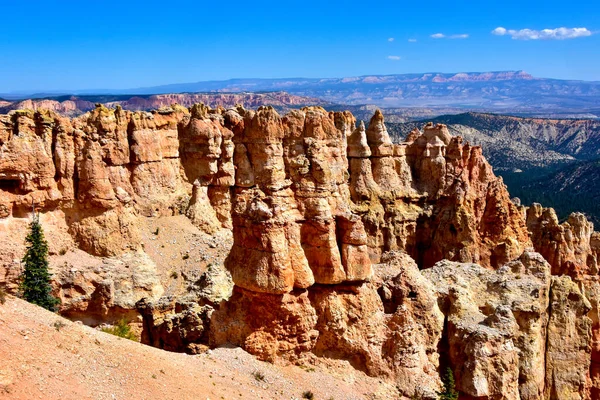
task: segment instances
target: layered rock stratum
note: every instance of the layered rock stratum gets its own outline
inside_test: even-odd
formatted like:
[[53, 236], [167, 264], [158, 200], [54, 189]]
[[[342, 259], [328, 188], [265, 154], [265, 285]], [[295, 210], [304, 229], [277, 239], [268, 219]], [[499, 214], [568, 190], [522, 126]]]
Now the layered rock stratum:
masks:
[[202, 103], [213, 106], [233, 107], [238, 104], [253, 108], [265, 105], [275, 106], [279, 110], [288, 110], [292, 107], [297, 107], [307, 105], [325, 105], [329, 102], [312, 97], [299, 96], [280, 91], [264, 93], [255, 93], [240, 91], [236, 93], [172, 93], [145, 95], [105, 95], [59, 96], [40, 99], [36, 98], [11, 101], [0, 100], [0, 113], [7, 113], [11, 111], [27, 109], [36, 110], [50, 110], [65, 116], [78, 116], [96, 108], [96, 104], [101, 103], [108, 107], [120, 106], [124, 109], [134, 111], [149, 111], [177, 104], [188, 107], [198, 103]]
[[[294, 95], [318, 98], [334, 104], [361, 105], [376, 104], [382, 107], [410, 107], [471, 109], [476, 108], [490, 112], [507, 113], [525, 113], [539, 115], [598, 115], [598, 100], [600, 96], [600, 86], [597, 82], [550, 79], [535, 77], [523, 71], [494, 71], [496, 72], [418, 73], [387, 75], [368, 75], [331, 78], [232, 79], [228, 80], [173, 84], [142, 88], [131, 88], [124, 90], [113, 90], [108, 93], [124, 95], [136, 94], [147, 95], [178, 93], [234, 93], [249, 92], [260, 93], [285, 91]], [[94, 93], [107, 91], [87, 92]]]
[[126, 317], [140, 328], [143, 342], [169, 350], [196, 353], [212, 346], [237, 345], [262, 360], [303, 365], [330, 359], [346, 360], [353, 368], [396, 385], [400, 397], [434, 399], [441, 387], [440, 375], [450, 366], [463, 398], [494, 399], [580, 399], [600, 396], [598, 295], [598, 253], [600, 237], [581, 213], [560, 224], [553, 211], [536, 204], [529, 208], [513, 203], [501, 178], [495, 176], [480, 148], [450, 135], [446, 126], [429, 124], [412, 131], [403, 143], [392, 144], [382, 113], [377, 110], [367, 125], [348, 112], [327, 112], [321, 107], [307, 107], [280, 115], [271, 107], [260, 107], [255, 111], [239, 107], [211, 109], [198, 103], [189, 108], [174, 106], [149, 113], [99, 107], [73, 120], [47, 111], [16, 111], [0, 117], [0, 229], [3, 245], [0, 254], [0, 282], [11, 291], [16, 290], [24, 235], [32, 206], [39, 212], [50, 244], [55, 289], [63, 315], [95, 325]]

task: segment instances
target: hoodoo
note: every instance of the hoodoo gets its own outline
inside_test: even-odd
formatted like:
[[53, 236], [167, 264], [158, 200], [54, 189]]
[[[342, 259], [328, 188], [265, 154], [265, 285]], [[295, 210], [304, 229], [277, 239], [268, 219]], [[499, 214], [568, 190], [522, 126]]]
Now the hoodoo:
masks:
[[[468, 399], [579, 399], [600, 397], [598, 254], [600, 237], [582, 214], [574, 214], [561, 225], [552, 210], [534, 204], [530, 209], [515, 204], [478, 147], [450, 135], [446, 126], [429, 124], [410, 133], [404, 143], [392, 143], [379, 109], [367, 124], [347, 112], [328, 112], [320, 107], [306, 107], [280, 116], [272, 107], [212, 109], [198, 103], [188, 109], [177, 105], [147, 113], [100, 107], [72, 120], [47, 111], [14, 111], [0, 119], [0, 285], [16, 289], [22, 238], [31, 204], [35, 203], [48, 232], [55, 290], [64, 315], [92, 324], [117, 318], [143, 316], [143, 342], [170, 350], [196, 352], [208, 346], [236, 345], [267, 361], [306, 363], [322, 358], [346, 359], [354, 368], [395, 383], [401, 397], [435, 399], [442, 385], [441, 377], [448, 366], [454, 373], [457, 389]], [[178, 284], [170, 284], [159, 251], [150, 250], [148, 221], [175, 217], [219, 240], [225, 249], [204, 271], [170, 272]], [[74, 267], [60, 257], [76, 251], [80, 265]], [[197, 246], [198, 236], [190, 236], [189, 246]]]

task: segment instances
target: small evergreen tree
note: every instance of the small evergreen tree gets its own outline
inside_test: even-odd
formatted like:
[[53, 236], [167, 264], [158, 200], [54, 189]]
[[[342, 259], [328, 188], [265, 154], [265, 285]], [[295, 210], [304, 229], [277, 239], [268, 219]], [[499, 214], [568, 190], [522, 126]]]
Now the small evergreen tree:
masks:
[[443, 392], [438, 392], [439, 400], [458, 400], [459, 393], [455, 390], [455, 382], [452, 370], [449, 366], [446, 370], [446, 373], [442, 379], [444, 386]]
[[27, 249], [23, 260], [24, 266], [24, 270], [21, 276], [20, 288], [24, 299], [29, 302], [47, 309], [51, 311], [55, 311], [59, 300], [51, 295], [50, 275], [48, 271], [48, 246], [44, 236], [42, 227], [39, 221], [39, 216], [34, 213], [33, 220], [30, 225], [30, 231], [26, 238], [26, 245]]

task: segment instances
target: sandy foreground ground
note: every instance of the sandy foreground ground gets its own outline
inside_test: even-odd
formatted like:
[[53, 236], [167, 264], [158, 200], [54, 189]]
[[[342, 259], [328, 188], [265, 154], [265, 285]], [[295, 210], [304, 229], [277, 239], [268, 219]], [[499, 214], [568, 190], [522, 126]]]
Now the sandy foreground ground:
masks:
[[220, 348], [195, 356], [164, 351], [110, 335], [68, 320], [9, 295], [5, 304], [0, 304], [0, 399], [198, 399], [304, 399], [306, 392], [312, 392], [315, 400], [344, 399], [398, 399], [395, 387], [353, 369], [341, 361], [322, 361], [313, 367], [279, 366], [258, 361], [239, 348]]

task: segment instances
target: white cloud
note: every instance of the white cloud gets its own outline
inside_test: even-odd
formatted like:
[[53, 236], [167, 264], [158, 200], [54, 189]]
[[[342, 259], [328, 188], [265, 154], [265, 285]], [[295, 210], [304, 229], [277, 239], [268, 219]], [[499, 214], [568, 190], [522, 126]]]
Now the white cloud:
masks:
[[417, 39], [410, 38], [412, 39], [408, 39], [408, 42], [414, 43], [417, 42]]
[[501, 27], [496, 27], [491, 33], [495, 35], [502, 36], [506, 34], [507, 32], [507, 30], [505, 28]]
[[389, 43], [390, 42], [392, 42], [396, 39], [392, 37], [391, 37], [387, 39]]
[[446, 38], [449, 39], [466, 39], [470, 36], [467, 34], [458, 34], [446, 35], [442, 33], [438, 33], [430, 35], [431, 38], [438, 39]]
[[397, 61], [401, 59], [401, 57], [399, 56], [393, 55], [391, 55], [387, 57], [390, 60]]
[[557, 40], [572, 39], [582, 37], [591, 36], [592, 32], [585, 27], [577, 28], [567, 28], [563, 27], [552, 29], [535, 30], [529, 29], [514, 30], [501, 27], [496, 27], [491, 33], [498, 36], [503, 36], [507, 35], [516, 40]]

